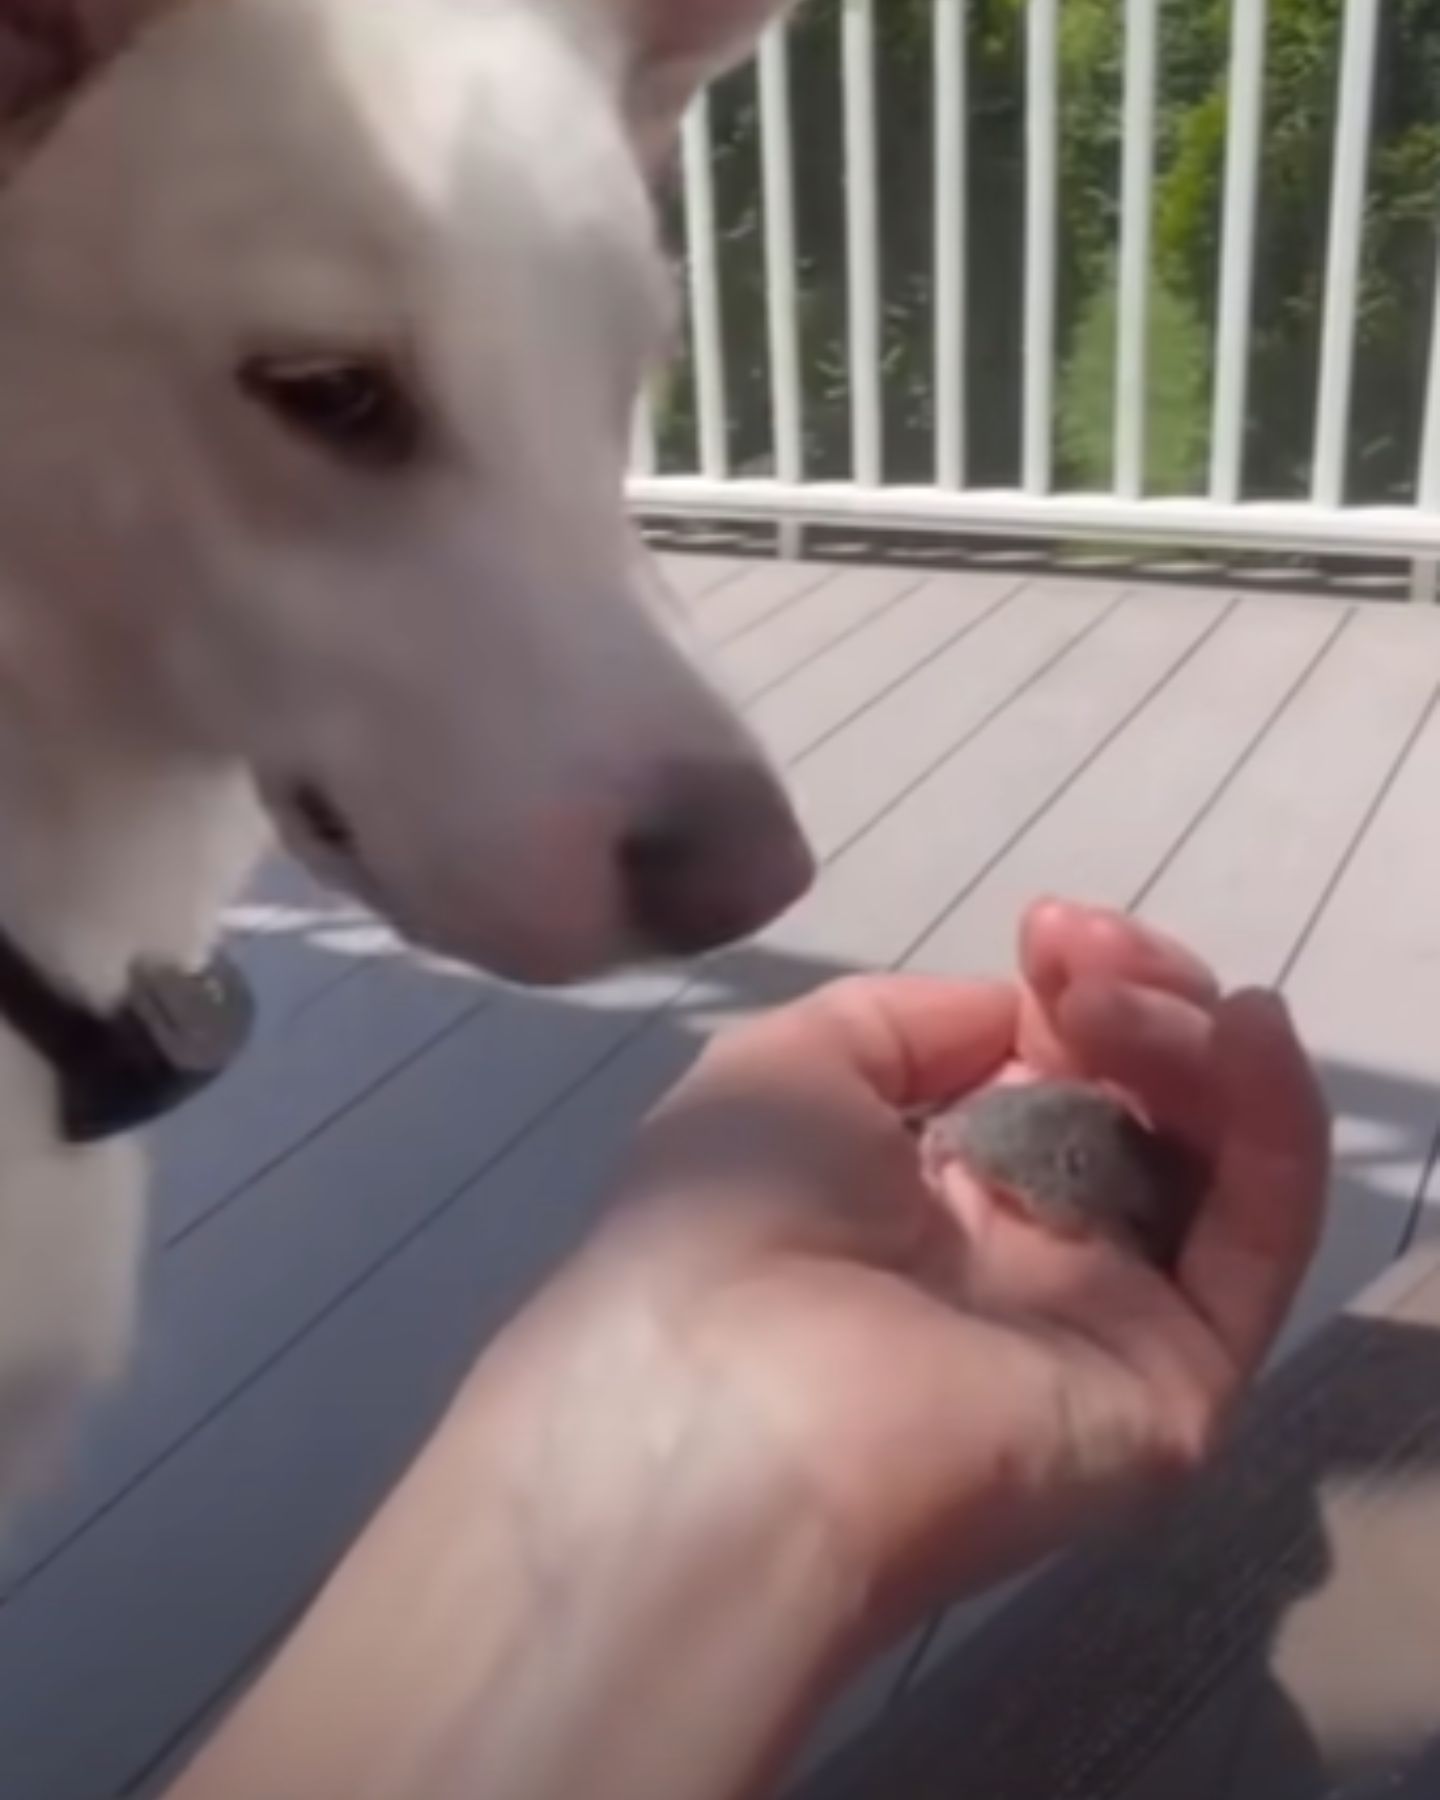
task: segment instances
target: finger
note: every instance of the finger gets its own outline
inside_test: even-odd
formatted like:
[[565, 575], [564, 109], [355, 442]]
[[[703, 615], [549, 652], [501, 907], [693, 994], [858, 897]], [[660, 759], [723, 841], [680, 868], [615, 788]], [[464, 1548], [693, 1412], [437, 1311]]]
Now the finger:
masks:
[[992, 1078], [1014, 1052], [1018, 1007], [1018, 991], [1009, 983], [966, 982], [919, 976], [880, 977], [846, 980], [821, 990], [789, 1011], [788, 1027], [813, 1055], [840, 1053], [882, 1100], [899, 1109], [932, 1105], [961, 1096]]
[[1211, 1009], [1221, 993], [1215, 977], [1204, 963], [1176, 941], [1120, 913], [1048, 899], [1031, 907], [1021, 924], [1020, 966], [1027, 993], [1023, 1006], [1018, 1042], [1024, 1059], [1045, 1074], [1073, 1073], [1064, 1039], [1055, 1032], [1053, 1011], [1062, 993], [1078, 979], [1109, 980], [1154, 990]]
[[1218, 1150], [1222, 1109], [1215, 1054], [1216, 1023], [1211, 1013], [1169, 994], [1089, 979], [1075, 983], [1057, 1002], [1053, 1024], [1073, 1071], [1083, 1078], [1116, 1087], [1131, 1098], [1153, 1128], [1173, 1135], [1210, 1157]]
[[1060, 1234], [1036, 1221], [952, 1165], [939, 1188], [945, 1206], [960, 1227], [962, 1248], [955, 1277], [961, 1303], [992, 1316], [1047, 1319], [1102, 1347], [1139, 1376], [1162, 1408], [1165, 1434], [1181, 1442], [1203, 1440], [1236, 1383], [1235, 1369], [1206, 1322], [1184, 1303], [1171, 1283], [1123, 1248], [1099, 1234]]
[[1214, 1005], [1221, 991], [1213, 973], [1201, 959], [1173, 938], [1119, 911], [1048, 899], [1032, 905], [1021, 924], [1021, 969], [1026, 982], [1042, 994], [1050, 996], [1079, 976], [1107, 977], [1169, 992], [1200, 1005]]
[[1218, 1335], [1243, 1376], [1260, 1366], [1293, 1301], [1319, 1241], [1330, 1172], [1330, 1121], [1318, 1080], [1282, 1001], [1269, 994], [1245, 993], [1222, 1005], [1216, 1018], [1214, 1056], [1222, 1113], [1222, 1134], [1214, 1189], [1197, 1219], [1178, 1272], [1182, 1289]]

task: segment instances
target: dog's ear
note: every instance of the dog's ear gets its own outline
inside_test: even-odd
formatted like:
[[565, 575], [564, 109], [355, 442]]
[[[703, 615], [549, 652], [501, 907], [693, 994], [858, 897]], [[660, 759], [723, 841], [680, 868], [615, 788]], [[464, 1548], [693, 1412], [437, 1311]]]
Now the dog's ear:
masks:
[[88, 78], [113, 56], [152, 18], [176, 4], [178, 0], [0, 0], [0, 147], [0, 157], [41, 134]]
[[652, 168], [668, 155], [686, 107], [702, 84], [742, 59], [772, 16], [787, 9], [788, 0], [620, 0], [630, 49], [629, 114], [643, 161]]

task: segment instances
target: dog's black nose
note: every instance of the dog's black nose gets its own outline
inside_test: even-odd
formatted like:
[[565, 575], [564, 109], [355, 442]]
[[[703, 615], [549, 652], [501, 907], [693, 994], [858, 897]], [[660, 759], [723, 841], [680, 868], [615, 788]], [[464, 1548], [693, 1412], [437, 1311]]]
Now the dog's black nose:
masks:
[[693, 956], [755, 934], [798, 900], [813, 881], [815, 862], [779, 784], [759, 765], [696, 766], [669, 777], [660, 804], [625, 837], [619, 850], [620, 868], [633, 928], [647, 948], [666, 955]]

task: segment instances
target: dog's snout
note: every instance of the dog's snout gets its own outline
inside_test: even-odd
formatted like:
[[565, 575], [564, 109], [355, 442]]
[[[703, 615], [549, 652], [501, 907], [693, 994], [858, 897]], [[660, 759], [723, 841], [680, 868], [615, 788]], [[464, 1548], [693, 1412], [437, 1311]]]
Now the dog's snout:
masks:
[[648, 948], [666, 955], [693, 956], [754, 934], [799, 900], [814, 879], [814, 861], [793, 813], [776, 781], [760, 765], [724, 764], [717, 767], [697, 766], [671, 775], [656, 806], [629, 831], [619, 849], [620, 870], [634, 931]]

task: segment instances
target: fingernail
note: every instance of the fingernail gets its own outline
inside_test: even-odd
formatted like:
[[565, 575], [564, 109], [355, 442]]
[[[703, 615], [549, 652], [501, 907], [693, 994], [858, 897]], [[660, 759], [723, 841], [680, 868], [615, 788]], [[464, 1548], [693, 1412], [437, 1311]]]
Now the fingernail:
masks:
[[1225, 1003], [1228, 1009], [1241, 1012], [1257, 1025], [1289, 1038], [1295, 1039], [1298, 1034], [1292, 1010], [1282, 993], [1273, 988], [1255, 986], [1238, 990]]
[[1276, 1019], [1289, 1019], [1290, 1009], [1283, 995], [1275, 988], [1256, 985], [1235, 990], [1231, 998], [1231, 1004], [1240, 1004], [1254, 1011], [1263, 1012]]
[[1075, 910], [1056, 896], [1047, 894], [1034, 900], [1026, 910], [1025, 924], [1032, 927], [1037, 926], [1043, 927]]

